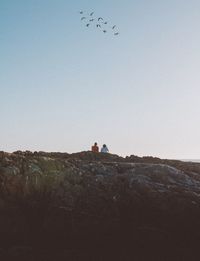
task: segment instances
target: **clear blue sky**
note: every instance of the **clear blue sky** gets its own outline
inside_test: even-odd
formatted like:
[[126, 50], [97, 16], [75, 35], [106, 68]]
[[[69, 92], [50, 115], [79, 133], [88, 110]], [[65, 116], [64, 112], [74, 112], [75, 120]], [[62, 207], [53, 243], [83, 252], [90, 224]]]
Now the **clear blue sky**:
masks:
[[[149, 155], [167, 158], [200, 158], [200, 72], [200, 0], [170, 0], [166, 1], [154, 0], [103, 0], [99, 1], [89, 0], [77, 0], [72, 1], [62, 0], [0, 0], [0, 149], [5, 151], [24, 150], [64, 151], [71, 152], [88, 150], [93, 142], [97, 141], [100, 145], [106, 143], [112, 152], [122, 155]], [[90, 12], [95, 11], [95, 15], [104, 17], [110, 24], [117, 24], [120, 29], [120, 37], [115, 37], [110, 34], [104, 34], [93, 28], [86, 28], [80, 20], [79, 10]]]

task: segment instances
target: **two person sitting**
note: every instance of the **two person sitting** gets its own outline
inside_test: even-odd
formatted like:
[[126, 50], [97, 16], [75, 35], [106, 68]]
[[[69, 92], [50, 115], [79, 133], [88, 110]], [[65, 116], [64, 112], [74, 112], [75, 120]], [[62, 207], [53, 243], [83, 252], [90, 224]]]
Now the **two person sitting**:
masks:
[[[99, 148], [97, 143], [95, 142], [91, 149], [93, 153], [94, 152], [99, 152]], [[104, 144], [101, 149], [101, 153], [108, 153], [109, 151], [106, 145], [107, 144]]]

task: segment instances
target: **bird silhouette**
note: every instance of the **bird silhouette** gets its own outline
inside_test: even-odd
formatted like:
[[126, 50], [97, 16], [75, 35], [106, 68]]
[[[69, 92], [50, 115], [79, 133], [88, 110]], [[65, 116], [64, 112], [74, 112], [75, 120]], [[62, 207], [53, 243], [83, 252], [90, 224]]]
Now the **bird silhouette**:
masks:
[[109, 34], [110, 33], [114, 35], [114, 36], [118, 36], [120, 33], [118, 28], [117, 25], [110, 25], [110, 21], [108, 20], [104, 20], [104, 17], [100, 17], [93, 15], [96, 13], [93, 11], [94, 12], [77, 11], [79, 12], [81, 16], [80, 17], [81, 21], [85, 20], [85, 23], [82, 24], [89, 28], [90, 26], [91, 28], [93, 24], [96, 28], [98, 28], [102, 29], [98, 31]]

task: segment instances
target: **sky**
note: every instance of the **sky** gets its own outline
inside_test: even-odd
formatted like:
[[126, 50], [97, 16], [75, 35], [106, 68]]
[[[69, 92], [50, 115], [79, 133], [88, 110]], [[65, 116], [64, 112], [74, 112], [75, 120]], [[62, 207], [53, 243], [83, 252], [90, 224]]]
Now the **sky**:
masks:
[[[99, 1], [89, 0], [0, 0], [0, 150], [11, 152], [18, 150], [75, 152], [89, 150], [93, 142], [98, 142], [99, 146], [105, 143], [113, 154], [123, 155], [156, 156], [161, 158], [192, 159], [200, 159], [200, 123], [199, 119], [200, 109], [200, 32], [200, 0], [170, 0], [166, 1], [154, 0], [103, 0]], [[111, 29], [105, 34], [93, 26], [87, 28], [84, 22], [80, 21], [80, 10], [86, 13], [94, 12], [95, 18], [100, 16], [108, 21], [108, 28], [115, 24], [120, 32], [120, 36], [114, 36]]]

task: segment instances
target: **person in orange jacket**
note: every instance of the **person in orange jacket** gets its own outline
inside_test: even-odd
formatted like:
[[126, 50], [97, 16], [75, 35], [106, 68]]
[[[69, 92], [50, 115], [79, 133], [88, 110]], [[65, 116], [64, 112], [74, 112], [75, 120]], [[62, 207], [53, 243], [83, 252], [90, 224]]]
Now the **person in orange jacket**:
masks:
[[92, 152], [99, 152], [99, 148], [97, 144], [97, 142], [95, 142], [91, 149]]

